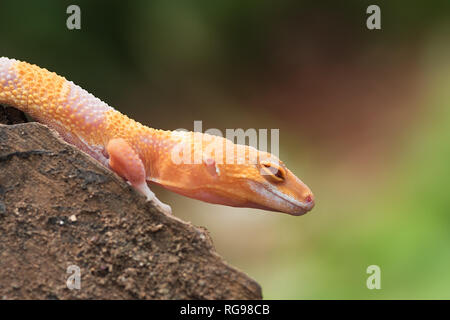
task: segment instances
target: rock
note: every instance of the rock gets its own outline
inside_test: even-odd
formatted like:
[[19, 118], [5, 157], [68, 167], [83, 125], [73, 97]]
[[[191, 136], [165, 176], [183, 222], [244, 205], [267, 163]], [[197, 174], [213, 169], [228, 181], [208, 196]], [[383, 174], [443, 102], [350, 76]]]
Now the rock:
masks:
[[[56, 132], [37, 122], [9, 125], [0, 125], [0, 297], [11, 299], [262, 299], [261, 287], [248, 276], [227, 264], [215, 251], [212, 241], [206, 230], [180, 220], [175, 216], [168, 216], [157, 210], [118, 176], [81, 151], [61, 140]], [[81, 277], [81, 289], [68, 289], [66, 282], [73, 275], [68, 266], [79, 266]], [[10, 124], [12, 119], [2, 116], [6, 111], [0, 107], [0, 120]], [[15, 118], [23, 119], [15, 113]]]

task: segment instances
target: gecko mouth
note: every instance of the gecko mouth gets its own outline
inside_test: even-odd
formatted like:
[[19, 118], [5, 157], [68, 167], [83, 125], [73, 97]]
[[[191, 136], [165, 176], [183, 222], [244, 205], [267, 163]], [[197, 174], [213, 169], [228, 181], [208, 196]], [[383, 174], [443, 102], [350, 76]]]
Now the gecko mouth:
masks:
[[252, 189], [265, 198], [270, 200], [270, 206], [261, 205], [258, 207], [263, 207], [267, 210], [284, 212], [285, 213], [297, 216], [302, 215], [311, 210], [314, 206], [314, 202], [311, 198], [311, 196], [306, 197], [311, 201], [304, 202], [297, 200], [281, 192], [271, 185], [267, 185], [263, 184], [257, 185], [250, 181], [250, 185]]

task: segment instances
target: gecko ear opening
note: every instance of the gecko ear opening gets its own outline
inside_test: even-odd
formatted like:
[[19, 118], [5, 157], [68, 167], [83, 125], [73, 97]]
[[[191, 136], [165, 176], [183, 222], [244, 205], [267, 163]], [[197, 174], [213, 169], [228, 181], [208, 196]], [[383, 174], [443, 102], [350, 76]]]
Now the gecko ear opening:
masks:
[[220, 172], [214, 159], [208, 157], [203, 159], [203, 163], [206, 167], [208, 172], [213, 176], [217, 176], [220, 175]]

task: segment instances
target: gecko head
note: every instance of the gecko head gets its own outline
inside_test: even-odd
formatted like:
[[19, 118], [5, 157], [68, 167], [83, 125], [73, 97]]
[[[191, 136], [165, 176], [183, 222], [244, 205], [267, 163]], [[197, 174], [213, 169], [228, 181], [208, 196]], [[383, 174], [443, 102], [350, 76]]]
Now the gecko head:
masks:
[[[193, 134], [188, 135], [177, 133], [177, 137], [180, 136], [184, 138], [172, 154], [172, 161], [162, 169], [158, 174], [159, 178], [153, 181], [170, 190], [188, 197], [212, 203], [237, 207], [247, 207], [286, 213], [297, 216], [304, 214], [314, 208], [314, 196], [309, 188], [287, 168], [285, 164], [275, 156], [269, 153], [260, 151], [253, 147], [234, 143], [230, 140], [218, 136], [203, 135], [203, 149], [194, 149]], [[184, 158], [185, 152], [188, 156], [186, 161], [173, 161], [175, 159]], [[201, 161], [193, 164], [192, 159], [201, 159]], [[190, 151], [193, 151], [194, 157], [192, 158]], [[177, 158], [173, 158], [174, 153]]]
[[282, 161], [272, 155], [268, 157], [266, 153], [261, 153], [258, 155], [264, 154], [264, 157], [259, 157], [257, 163], [253, 165], [248, 165], [245, 169], [242, 182], [240, 187], [247, 196], [247, 202], [246, 206], [262, 209], [281, 212], [297, 216], [302, 215], [311, 210], [314, 206], [314, 196], [309, 187], [290, 171]]
[[314, 208], [314, 196], [309, 188], [297, 177], [276, 157], [270, 154], [252, 148], [248, 150], [255, 155], [257, 160], [249, 163], [217, 164], [214, 158], [206, 158], [201, 169], [207, 171], [199, 176], [208, 177], [206, 183], [203, 179], [192, 181], [192, 185], [201, 184], [198, 189], [202, 191], [190, 196], [204, 201], [237, 207], [247, 207], [280, 212], [296, 216], [304, 214]]

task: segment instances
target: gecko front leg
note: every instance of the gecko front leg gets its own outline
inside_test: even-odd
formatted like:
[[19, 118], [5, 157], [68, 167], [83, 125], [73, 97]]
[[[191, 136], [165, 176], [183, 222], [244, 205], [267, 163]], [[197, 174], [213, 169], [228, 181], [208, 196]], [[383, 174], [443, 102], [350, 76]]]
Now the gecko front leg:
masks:
[[109, 155], [109, 165], [113, 171], [123, 178], [142, 194], [146, 196], [147, 200], [153, 203], [160, 210], [167, 214], [171, 214], [171, 207], [168, 205], [161, 202], [150, 189], [147, 184], [145, 168], [142, 161], [130, 145], [122, 138], [109, 140], [107, 147], [107, 151]]

